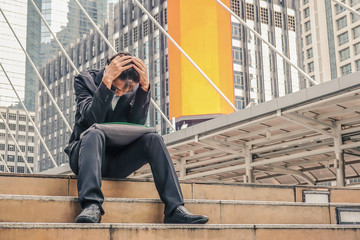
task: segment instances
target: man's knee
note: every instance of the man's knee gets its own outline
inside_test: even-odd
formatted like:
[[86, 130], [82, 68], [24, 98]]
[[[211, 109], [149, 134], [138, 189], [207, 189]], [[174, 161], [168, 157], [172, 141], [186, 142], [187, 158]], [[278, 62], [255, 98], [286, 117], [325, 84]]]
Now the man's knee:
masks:
[[105, 141], [105, 135], [101, 130], [97, 129], [90, 129], [86, 131], [82, 137], [82, 141], [87, 140], [89, 140], [93, 142], [94, 140]]
[[159, 134], [155, 133], [148, 133], [144, 135], [141, 138], [146, 142], [152, 143], [156, 142], [163, 141], [163, 139]]

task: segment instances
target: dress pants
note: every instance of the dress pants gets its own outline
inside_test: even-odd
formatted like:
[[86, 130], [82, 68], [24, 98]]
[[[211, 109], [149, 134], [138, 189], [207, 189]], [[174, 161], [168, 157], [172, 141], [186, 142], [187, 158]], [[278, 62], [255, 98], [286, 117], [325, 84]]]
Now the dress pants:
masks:
[[101, 190], [101, 183], [102, 177], [117, 178], [124, 178], [140, 168], [148, 162], [150, 165], [157, 191], [158, 191], [160, 198], [165, 205], [164, 213], [167, 217], [178, 205], [184, 204], [181, 188], [170, 156], [162, 137], [154, 133], [149, 133], [144, 135], [133, 142], [125, 146], [107, 146], [105, 136], [103, 132], [97, 129], [92, 129], [83, 135], [74, 148], [78, 150], [71, 154], [70, 161], [77, 161], [79, 167], [77, 187], [78, 186], [79, 201], [83, 209], [89, 203], [97, 203], [100, 207], [103, 215], [104, 211], [101, 206], [104, 200], [104, 196]]

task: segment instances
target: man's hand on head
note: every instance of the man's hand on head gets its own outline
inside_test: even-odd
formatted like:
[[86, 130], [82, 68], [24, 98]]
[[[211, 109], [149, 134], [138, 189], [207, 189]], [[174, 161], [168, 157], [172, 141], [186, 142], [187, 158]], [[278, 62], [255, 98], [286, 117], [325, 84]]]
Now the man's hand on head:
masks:
[[134, 66], [133, 64], [125, 65], [132, 62], [132, 57], [130, 56], [121, 56], [123, 57], [118, 56], [114, 58], [108, 66], [106, 66], [104, 75], [102, 79], [102, 80], [106, 86], [110, 89], [111, 89], [111, 86], [114, 80], [116, 80], [119, 75], [124, 71]]
[[142, 60], [136, 57], [132, 57], [132, 62], [134, 63], [132, 66], [139, 74], [140, 77], [139, 84], [142, 89], [147, 92], [149, 89], [150, 84], [149, 83], [148, 75], [146, 66]]

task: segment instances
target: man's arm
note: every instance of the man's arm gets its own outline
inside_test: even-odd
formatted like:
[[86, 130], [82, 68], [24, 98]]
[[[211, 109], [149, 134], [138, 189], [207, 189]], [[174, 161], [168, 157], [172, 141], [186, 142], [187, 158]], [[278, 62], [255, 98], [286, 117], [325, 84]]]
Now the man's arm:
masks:
[[139, 81], [139, 88], [138, 88], [136, 93], [135, 100], [132, 105], [130, 110], [129, 119], [130, 122], [144, 125], [146, 121], [150, 100], [150, 86], [147, 71], [146, 65], [144, 64], [142, 60], [136, 57], [132, 57], [133, 64], [133, 68], [139, 73], [140, 80]]
[[112, 99], [115, 93], [112, 91], [102, 82], [100, 84], [93, 95], [92, 94], [89, 89], [85, 86], [84, 82], [85, 80], [83, 75], [79, 75], [75, 77], [74, 86], [77, 106], [82, 117], [88, 127], [95, 123], [101, 123], [105, 121], [105, 115], [106, 111], [110, 108]]
[[135, 123], [144, 125], [146, 121], [147, 116], [150, 102], [150, 89], [146, 92], [139, 86], [136, 92], [135, 98], [133, 102], [132, 103], [130, 110], [128, 122]]

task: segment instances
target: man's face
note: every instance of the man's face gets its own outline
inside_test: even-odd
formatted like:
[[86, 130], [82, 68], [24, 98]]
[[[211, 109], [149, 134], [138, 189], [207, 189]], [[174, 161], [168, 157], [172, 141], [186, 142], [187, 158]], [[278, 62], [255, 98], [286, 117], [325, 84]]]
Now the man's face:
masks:
[[117, 80], [114, 80], [112, 85], [116, 88], [116, 90], [115, 94], [119, 96], [121, 96], [125, 93], [127, 93], [133, 91], [137, 84], [137, 83], [131, 80], [127, 80], [127, 84], [126, 82], [119, 79], [115, 79]]

